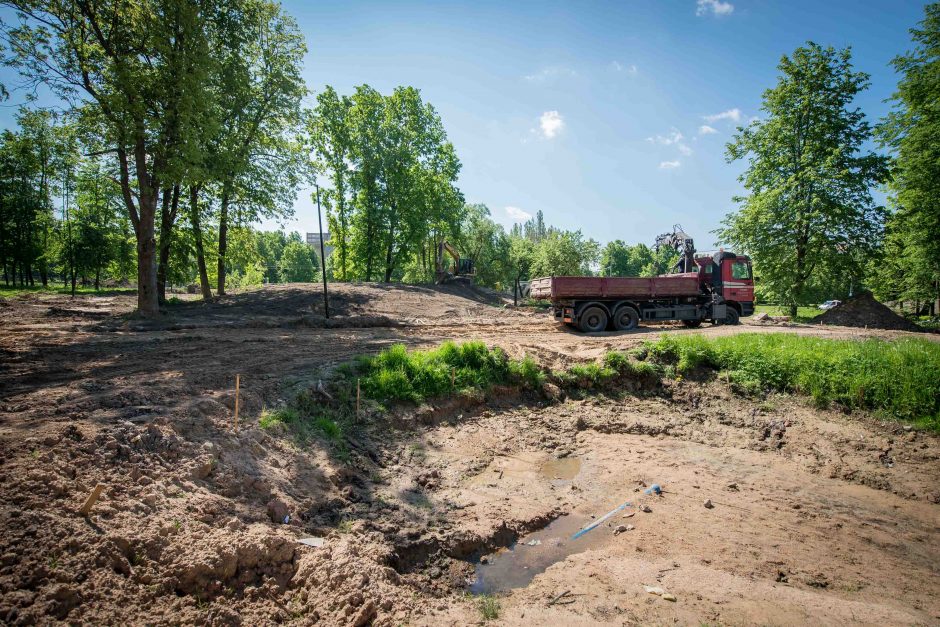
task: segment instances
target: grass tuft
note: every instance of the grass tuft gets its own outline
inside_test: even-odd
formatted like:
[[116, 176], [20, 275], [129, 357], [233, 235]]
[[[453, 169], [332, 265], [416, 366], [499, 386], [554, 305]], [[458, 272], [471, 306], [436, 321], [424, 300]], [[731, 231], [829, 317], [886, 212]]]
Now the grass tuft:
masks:
[[477, 602], [479, 611], [481, 615], [482, 620], [486, 621], [498, 619], [501, 608], [498, 598], [496, 596], [487, 594], [479, 597]]
[[363, 394], [379, 401], [406, 400], [418, 403], [428, 398], [456, 392], [481, 391], [497, 384], [515, 384], [535, 389], [544, 381], [545, 375], [530, 357], [512, 361], [500, 348], [489, 349], [483, 342], [468, 342], [460, 344], [446, 342], [436, 349], [425, 351], [408, 351], [404, 345], [395, 345], [372, 357], [359, 358], [357, 372], [362, 376], [361, 383]]
[[666, 335], [646, 345], [649, 359], [673, 367], [676, 374], [683, 375], [699, 367], [715, 368], [741, 393], [755, 395], [767, 391], [794, 392], [810, 396], [819, 407], [835, 402], [844, 407], [877, 410], [897, 419], [912, 421], [923, 427], [940, 432], [940, 344], [919, 338], [886, 341], [877, 339], [855, 340], [832, 340], [783, 333], [763, 334], [745, 333], [712, 339], [697, 335]]

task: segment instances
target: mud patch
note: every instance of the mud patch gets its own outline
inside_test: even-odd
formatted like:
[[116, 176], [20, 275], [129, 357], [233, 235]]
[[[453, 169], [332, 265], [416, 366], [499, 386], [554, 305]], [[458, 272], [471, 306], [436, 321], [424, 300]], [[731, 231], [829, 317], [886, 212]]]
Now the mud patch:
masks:
[[612, 531], [603, 525], [576, 539], [572, 539], [573, 535], [591, 522], [590, 518], [573, 514], [560, 517], [543, 529], [523, 537], [506, 549], [476, 560], [474, 577], [467, 590], [474, 594], [494, 594], [528, 586], [536, 576], [552, 565], [563, 560], [573, 554], [600, 547], [606, 544], [614, 537]]
[[574, 457], [563, 457], [565, 458], [552, 459], [541, 464], [539, 468], [539, 473], [545, 478], [552, 479], [570, 480], [576, 478], [581, 469], [581, 462], [580, 458]]

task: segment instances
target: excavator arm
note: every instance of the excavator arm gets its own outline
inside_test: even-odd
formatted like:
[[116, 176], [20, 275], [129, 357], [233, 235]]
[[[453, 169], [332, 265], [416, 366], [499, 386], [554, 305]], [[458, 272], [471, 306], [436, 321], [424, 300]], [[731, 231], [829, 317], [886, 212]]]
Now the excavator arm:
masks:
[[681, 225], [676, 224], [673, 228], [673, 232], [660, 235], [656, 239], [655, 244], [655, 248], [657, 252], [663, 247], [667, 247], [677, 251], [681, 256], [673, 270], [677, 273], [696, 272], [695, 255], [695, 249], [692, 237], [683, 231]]

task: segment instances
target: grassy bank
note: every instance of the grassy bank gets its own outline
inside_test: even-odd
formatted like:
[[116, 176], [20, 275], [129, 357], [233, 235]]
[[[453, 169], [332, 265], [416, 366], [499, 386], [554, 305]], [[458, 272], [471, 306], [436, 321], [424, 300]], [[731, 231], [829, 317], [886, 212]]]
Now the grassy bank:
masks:
[[[797, 309], [797, 315], [794, 322], [811, 322], [825, 311], [812, 306], [799, 306]], [[765, 313], [771, 316], [789, 316], [789, 308], [776, 305], [756, 305], [754, 314]]]
[[665, 336], [646, 345], [650, 358], [654, 361], [673, 365], [679, 374], [687, 373], [702, 365], [720, 371], [743, 393], [759, 393], [766, 390], [798, 393], [811, 396], [821, 407], [833, 402], [849, 408], [872, 409], [898, 419], [912, 421], [924, 427], [940, 432], [940, 344], [920, 339], [886, 341], [871, 339], [862, 341], [821, 339], [780, 333], [776, 334], [746, 334], [710, 339], [697, 335]]
[[360, 377], [363, 394], [378, 401], [405, 400], [420, 402], [428, 398], [462, 391], [485, 390], [494, 385], [517, 385], [537, 389], [546, 377], [530, 356], [518, 360], [510, 359], [502, 349], [489, 349], [483, 342], [468, 342], [461, 344], [446, 342], [438, 348], [426, 351], [408, 351], [404, 345], [395, 345], [373, 357], [362, 357], [348, 374]]

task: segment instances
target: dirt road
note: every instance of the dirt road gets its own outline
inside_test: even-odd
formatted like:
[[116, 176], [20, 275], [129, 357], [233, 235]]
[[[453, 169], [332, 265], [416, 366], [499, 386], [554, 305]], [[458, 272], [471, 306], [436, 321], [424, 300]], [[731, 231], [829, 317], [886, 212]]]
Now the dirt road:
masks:
[[[127, 316], [135, 303], [130, 296], [16, 298], [0, 302], [0, 518], [0, 621], [12, 624], [50, 621], [179, 623], [465, 624], [481, 620], [480, 600], [465, 590], [492, 592], [488, 615], [505, 624], [795, 624], [936, 624], [940, 619], [940, 443], [936, 437], [862, 415], [814, 409], [800, 399], [776, 395], [759, 403], [737, 398], [716, 381], [672, 381], [623, 394], [554, 401], [495, 392], [483, 405], [444, 399], [433, 405], [368, 415], [347, 459], [337, 459], [326, 444], [256, 427], [259, 412], [324, 378], [335, 365], [397, 342], [427, 347], [448, 339], [479, 339], [554, 368], [638, 344], [660, 332], [718, 334], [779, 331], [835, 337], [898, 337], [906, 333], [816, 326], [660, 327], [588, 337], [558, 327], [541, 312], [507, 309], [497, 297], [469, 289], [367, 285], [336, 285], [330, 322], [323, 318], [315, 286], [276, 287], [227, 297], [208, 305], [193, 301], [172, 305], [163, 320], [150, 324]], [[628, 500], [631, 505], [576, 541], [572, 532]], [[232, 432], [234, 374], [241, 374], [241, 429]], [[88, 520], [75, 513], [98, 482], [105, 489]], [[276, 500], [291, 514], [290, 524], [274, 524], [266, 506]], [[295, 542], [308, 534], [326, 539], [315, 549]], [[657, 497], [642, 491], [656, 482], [665, 492]]]

